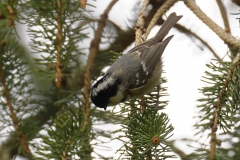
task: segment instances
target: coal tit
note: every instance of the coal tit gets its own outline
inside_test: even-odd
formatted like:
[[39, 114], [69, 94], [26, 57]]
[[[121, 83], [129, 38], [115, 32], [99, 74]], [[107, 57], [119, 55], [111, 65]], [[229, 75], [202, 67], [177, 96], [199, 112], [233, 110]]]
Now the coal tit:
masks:
[[126, 54], [121, 57], [113, 63], [107, 71], [105, 75], [92, 86], [91, 91], [91, 99], [94, 104], [98, 107], [103, 108], [106, 110], [107, 106], [115, 105], [121, 102], [123, 102], [131, 98], [138, 98], [146, 94], [151, 92], [160, 82], [161, 75], [162, 71], [162, 64], [161, 57], [166, 47], [173, 36], [169, 36], [168, 38], [164, 39], [167, 34], [172, 27], [183, 17], [181, 16], [177, 16], [176, 13], [171, 13], [166, 20], [158, 32], [154, 37], [139, 45], [134, 47]]

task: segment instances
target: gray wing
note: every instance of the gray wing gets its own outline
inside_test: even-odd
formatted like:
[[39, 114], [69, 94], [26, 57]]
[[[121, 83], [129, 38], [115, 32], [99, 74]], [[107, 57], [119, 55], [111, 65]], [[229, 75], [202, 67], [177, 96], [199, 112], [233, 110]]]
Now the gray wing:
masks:
[[139, 45], [130, 50], [127, 54], [134, 54], [138, 53], [140, 56], [140, 60], [142, 69], [140, 71], [139, 69], [139, 73], [135, 78], [134, 75], [131, 77], [137, 79], [138, 77], [137, 82], [135, 87], [139, 87], [147, 82], [148, 79], [154, 69], [156, 65], [160, 60], [163, 53], [166, 47], [173, 36], [170, 36], [164, 40], [163, 40], [168, 33], [171, 28], [183, 17], [181, 16], [177, 16], [175, 12], [169, 15], [169, 16], [162, 26], [158, 32], [154, 37]]

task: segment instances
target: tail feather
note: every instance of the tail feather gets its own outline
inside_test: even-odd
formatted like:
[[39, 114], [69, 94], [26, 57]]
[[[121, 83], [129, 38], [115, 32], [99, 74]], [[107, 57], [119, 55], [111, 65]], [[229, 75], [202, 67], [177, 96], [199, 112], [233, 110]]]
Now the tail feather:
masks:
[[170, 30], [182, 17], [183, 16], [177, 16], [175, 12], [171, 13], [163, 24], [160, 29], [155, 36], [155, 43], [159, 43], [158, 42], [163, 40]]

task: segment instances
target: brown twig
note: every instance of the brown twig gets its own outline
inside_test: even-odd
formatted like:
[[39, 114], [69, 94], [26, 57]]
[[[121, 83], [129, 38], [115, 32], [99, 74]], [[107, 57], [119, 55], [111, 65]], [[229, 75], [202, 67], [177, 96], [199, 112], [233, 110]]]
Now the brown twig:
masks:
[[90, 109], [90, 102], [89, 100], [90, 96], [91, 78], [91, 67], [93, 66], [95, 58], [99, 49], [99, 45], [101, 38], [102, 33], [104, 28], [106, 24], [106, 19], [107, 21], [109, 11], [111, 10], [114, 5], [118, 0], [112, 0], [104, 12], [101, 16], [101, 18], [98, 23], [98, 27], [96, 31], [95, 32], [95, 36], [91, 42], [89, 51], [90, 51], [87, 62], [86, 66], [84, 82], [84, 87], [83, 94], [84, 98], [83, 103], [84, 109], [83, 107], [84, 119], [84, 127], [86, 127], [88, 123], [89, 119]]
[[213, 53], [214, 57], [218, 59], [220, 62], [221, 59], [217, 54], [207, 42], [200, 37], [195, 33], [183, 26], [179, 24], [177, 24], [175, 25], [176, 29], [177, 29], [183, 32], [188, 35], [189, 34], [195, 37], [200, 41]]
[[[3, 89], [3, 95], [6, 99], [6, 104], [8, 107], [10, 111], [10, 115], [12, 119], [13, 124], [19, 139], [24, 151], [28, 158], [31, 158], [31, 151], [30, 151], [26, 137], [23, 132], [19, 125], [19, 121], [17, 116], [16, 115], [14, 111], [14, 106], [13, 108], [10, 96], [9, 89], [6, 83], [5, 78], [4, 71], [1, 63], [0, 68], [0, 81], [2, 85]], [[0, 60], [1, 62], [1, 58]]]
[[86, 8], [87, 0], [79, 0], [79, 2], [81, 6], [81, 7], [85, 9]]
[[9, 13], [8, 17], [9, 15], [8, 27], [13, 27], [14, 25], [14, 21], [16, 17], [16, 14], [14, 6], [14, 0], [9, 0], [9, 6], [8, 4], [7, 9]]
[[216, 140], [217, 142], [216, 137], [216, 133], [214, 132], [211, 133], [210, 148], [210, 153], [209, 151], [210, 156], [210, 160], [215, 160], [216, 150]]
[[152, 29], [156, 24], [159, 18], [168, 10], [169, 10], [169, 8], [175, 4], [178, 0], [167, 0], [158, 10], [155, 14], [150, 23], [148, 26], [148, 27], [144, 36], [144, 40], [146, 40], [149, 34]]
[[[223, 3], [222, 0], [216, 0], [217, 3], [221, 14], [222, 16], [222, 18], [224, 23], [225, 31], [231, 34], [231, 31], [228, 19], [227, 13]], [[231, 55], [233, 58], [235, 54], [236, 56], [236, 50], [231, 45], [227, 44], [229, 49], [230, 49], [231, 53]]]
[[10, 26], [10, 28], [14, 26], [14, 21], [16, 17], [15, 8], [14, 9], [13, 4], [9, 3], [11, 4], [7, 6], [7, 9], [9, 13], [8, 17], [9, 15], [8, 26], [9, 28]]
[[232, 45], [237, 47], [240, 48], [240, 41], [238, 40], [229, 33], [227, 32], [218, 25], [207, 16], [196, 4], [195, 1], [191, 0], [184, 0], [185, 5], [193, 11], [196, 16], [200, 19], [212, 30], [225, 42]]
[[55, 84], [58, 88], [62, 86], [62, 81], [63, 77], [61, 64], [61, 59], [62, 49], [63, 41], [62, 24], [61, 20], [62, 16], [62, 12], [63, 2], [62, 0], [58, 0], [57, 3], [58, 11], [57, 9], [58, 14], [56, 18], [57, 24], [57, 31], [58, 29], [57, 36], [57, 41], [56, 48], [57, 50], [56, 67]]
[[144, 32], [144, 23], [145, 23], [144, 19], [144, 15], [146, 11], [147, 7], [149, 3], [149, 0], [144, 0], [144, 1], [141, 8], [138, 20], [135, 27], [136, 32], [135, 33], [135, 44], [136, 46], [142, 43], [141, 38], [142, 40], [142, 35]]
[[224, 6], [222, 0], [216, 0], [217, 3], [221, 14], [223, 19], [225, 30], [227, 32], [231, 33], [231, 31], [228, 19], [225, 7]]
[[146, 109], [145, 100], [144, 96], [143, 95], [140, 99], [139, 103], [141, 107], [143, 113]]

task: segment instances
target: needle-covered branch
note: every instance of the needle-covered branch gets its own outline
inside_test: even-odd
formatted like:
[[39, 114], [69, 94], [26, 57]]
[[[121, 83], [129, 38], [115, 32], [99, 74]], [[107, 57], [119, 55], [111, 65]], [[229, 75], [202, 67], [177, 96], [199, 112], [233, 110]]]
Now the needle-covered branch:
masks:
[[[0, 55], [0, 86], [2, 86], [3, 92], [3, 97], [6, 101], [6, 104], [5, 104], [8, 108], [10, 112], [10, 117], [12, 118], [12, 122], [15, 129], [16, 135], [17, 135], [19, 140], [20, 140], [20, 143], [23, 148], [24, 152], [23, 154], [27, 156], [27, 157], [31, 159], [32, 155], [31, 156], [31, 152], [29, 148], [28, 142], [25, 135], [20, 126], [20, 123], [18, 118], [15, 112], [15, 110], [13, 106], [12, 101], [14, 99], [10, 98], [13, 97], [10, 93], [9, 86], [8, 88], [8, 84], [6, 81], [7, 78], [5, 74], [7, 72], [3, 70], [4, 65], [1, 63], [4, 63], [3, 56], [4, 55]], [[4, 48], [3, 46], [0, 50], [2, 54], [8, 54], [5, 52], [10, 52], [12, 51], [4, 50]]]

